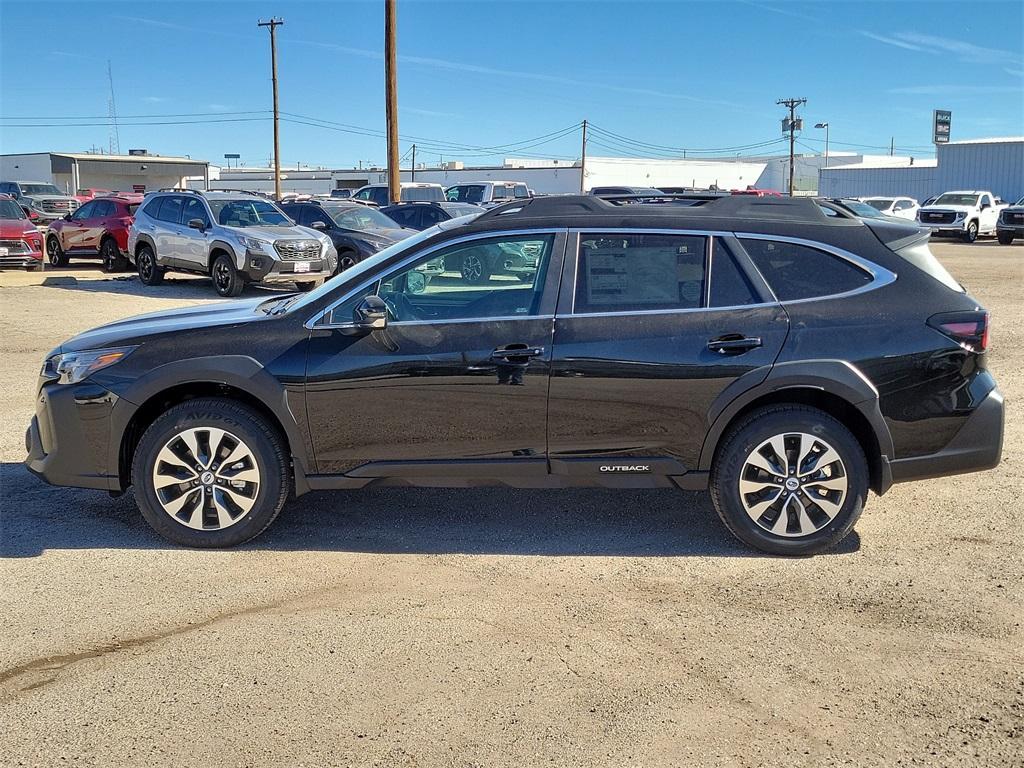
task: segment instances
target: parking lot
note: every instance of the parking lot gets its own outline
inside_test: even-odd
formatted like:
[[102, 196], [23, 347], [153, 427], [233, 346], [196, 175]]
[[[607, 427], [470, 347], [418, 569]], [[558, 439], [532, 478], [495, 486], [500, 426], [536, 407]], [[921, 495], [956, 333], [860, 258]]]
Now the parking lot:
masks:
[[3, 588], [0, 592], [0, 725], [5, 765], [383, 765], [387, 766], [658, 765], [1019, 765], [1024, 748], [1024, 553], [1024, 407], [1024, 246], [932, 244], [943, 263], [993, 314], [990, 366], [1008, 402], [1003, 463], [991, 472], [895, 486], [884, 498], [871, 497], [856, 532], [831, 555], [791, 560], [764, 557], [739, 545], [721, 526], [706, 495], [676, 491], [383, 489], [311, 494], [289, 504], [275, 525], [255, 542], [230, 552], [174, 549], [143, 523], [131, 498], [45, 486], [21, 466], [39, 365], [49, 349], [81, 330], [128, 315], [217, 300], [208, 279], [179, 277], [150, 289], [131, 276], [112, 278], [88, 263], [35, 275], [0, 274], [0, 475]]

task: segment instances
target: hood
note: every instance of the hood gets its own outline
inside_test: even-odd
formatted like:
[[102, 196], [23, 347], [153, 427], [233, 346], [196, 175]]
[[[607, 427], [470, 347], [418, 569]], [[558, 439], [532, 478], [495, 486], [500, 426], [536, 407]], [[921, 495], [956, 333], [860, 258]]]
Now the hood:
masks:
[[36, 202], [49, 201], [67, 201], [78, 202], [74, 197], [67, 195], [41, 194], [35, 194], [31, 195], [22, 195], [23, 198]]
[[977, 210], [977, 206], [959, 205], [947, 205], [949, 204], [938, 205], [932, 205], [920, 207], [920, 211], [925, 212], [973, 212]]
[[416, 234], [416, 230], [394, 227], [396, 228], [369, 228], [360, 230], [356, 230], [356, 234], [363, 235], [378, 240], [394, 243]]
[[0, 238], [9, 239], [19, 239], [26, 234], [38, 233], [38, 229], [27, 219], [0, 219]]
[[144, 314], [97, 327], [76, 336], [62, 344], [59, 349], [63, 352], [138, 344], [152, 336], [201, 328], [205, 329], [264, 320], [268, 317], [264, 313], [256, 311], [257, 306], [280, 295], [255, 299], [218, 302], [206, 305]]
[[232, 233], [241, 236], [273, 241], [284, 239], [306, 239], [319, 240], [319, 235], [310, 233], [309, 229], [296, 226], [256, 226], [236, 227], [225, 225], [219, 225], [223, 228], [228, 230]]

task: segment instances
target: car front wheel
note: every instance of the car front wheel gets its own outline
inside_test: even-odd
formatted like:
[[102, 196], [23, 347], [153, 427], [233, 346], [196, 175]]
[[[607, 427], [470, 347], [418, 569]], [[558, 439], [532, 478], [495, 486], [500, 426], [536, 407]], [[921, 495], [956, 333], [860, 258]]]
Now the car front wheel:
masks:
[[143, 517], [162, 537], [184, 546], [210, 548], [235, 546], [256, 536], [271, 524], [285, 503], [291, 485], [286, 448], [276, 430], [260, 414], [235, 401], [217, 398], [202, 398], [184, 402], [168, 410], [146, 430], [134, 454], [132, 475], [135, 497]]
[[59, 240], [56, 236], [52, 235], [46, 239], [46, 248], [48, 259], [51, 265], [57, 267], [63, 267], [68, 265], [69, 261], [68, 257], [61, 247]]
[[979, 227], [977, 222], [971, 221], [968, 225], [963, 235], [963, 239], [965, 242], [972, 243], [976, 241], [979, 233]]
[[744, 418], [725, 438], [712, 470], [711, 489], [713, 502], [723, 523], [740, 540], [757, 549], [776, 555], [810, 555], [829, 550], [848, 535], [862, 512], [868, 488], [867, 462], [860, 444], [845, 426], [824, 412], [807, 406], [785, 405], [757, 409]]
[[1013, 233], [1008, 231], [998, 231], [997, 236], [998, 242], [1003, 245], [1009, 245], [1013, 243], [1014, 237]]
[[212, 277], [215, 289], [220, 296], [227, 297], [235, 297], [241, 294], [244, 287], [244, 280], [235, 267], [233, 259], [224, 253], [215, 258], [212, 269]]

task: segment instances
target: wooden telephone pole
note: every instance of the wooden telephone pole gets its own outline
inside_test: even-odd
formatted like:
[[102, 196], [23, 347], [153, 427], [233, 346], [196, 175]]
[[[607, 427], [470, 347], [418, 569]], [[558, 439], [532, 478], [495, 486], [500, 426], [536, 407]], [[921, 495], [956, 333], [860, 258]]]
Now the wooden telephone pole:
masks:
[[585, 169], [586, 157], [588, 121], [584, 118], [582, 125], [581, 163], [581, 170], [580, 191], [582, 194], [585, 190]]
[[268, 28], [270, 35], [272, 70], [273, 104], [274, 165], [275, 195], [276, 199], [280, 200], [282, 194], [281, 181], [279, 139], [279, 113], [277, 67], [276, 50], [276, 27], [285, 24], [282, 18], [272, 18], [268, 21], [259, 21], [258, 26]]
[[392, 203], [401, 201], [398, 130], [397, 83], [397, 45], [396, 22], [397, 13], [396, 0], [385, 0], [385, 59], [386, 81], [386, 101], [388, 168], [388, 178], [389, 198]]
[[788, 193], [791, 198], [794, 192], [795, 160], [794, 146], [795, 144], [795, 133], [798, 123], [795, 113], [796, 107], [801, 105], [806, 104], [806, 98], [779, 99], [776, 104], [786, 106], [789, 110], [789, 116], [787, 125], [789, 134], [789, 172]]

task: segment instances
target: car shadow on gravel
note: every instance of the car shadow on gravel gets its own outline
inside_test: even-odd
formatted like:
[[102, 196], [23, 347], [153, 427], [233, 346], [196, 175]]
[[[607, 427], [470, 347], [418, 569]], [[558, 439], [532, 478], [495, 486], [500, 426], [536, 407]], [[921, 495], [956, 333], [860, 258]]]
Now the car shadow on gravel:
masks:
[[[151, 298], [190, 299], [204, 299], [212, 301], [221, 301], [225, 300], [217, 294], [210, 279], [201, 277], [179, 276], [167, 277], [159, 286], [146, 286], [132, 273], [106, 275], [99, 272], [93, 277], [72, 276], [74, 280], [60, 279], [68, 276], [55, 272], [47, 277], [46, 287], [74, 291], [83, 291], [91, 293], [107, 293]], [[274, 287], [247, 285], [241, 294], [241, 298], [257, 298], [261, 296], [269, 297], [295, 291], [289, 284]]]
[[[516, 490], [500, 488], [448, 489], [381, 488], [329, 493], [312, 493], [290, 501], [268, 531], [239, 549], [278, 551], [340, 551], [393, 554], [479, 554], [557, 556], [764, 557], [734, 540], [720, 523], [707, 494], [669, 490]], [[20, 463], [0, 463], [0, 557], [35, 557], [46, 551], [65, 549], [177, 549], [154, 533], [142, 519], [130, 493], [116, 499], [103, 492], [50, 487], [30, 474]], [[831, 554], [847, 554], [859, 550], [859, 539], [855, 531]]]

